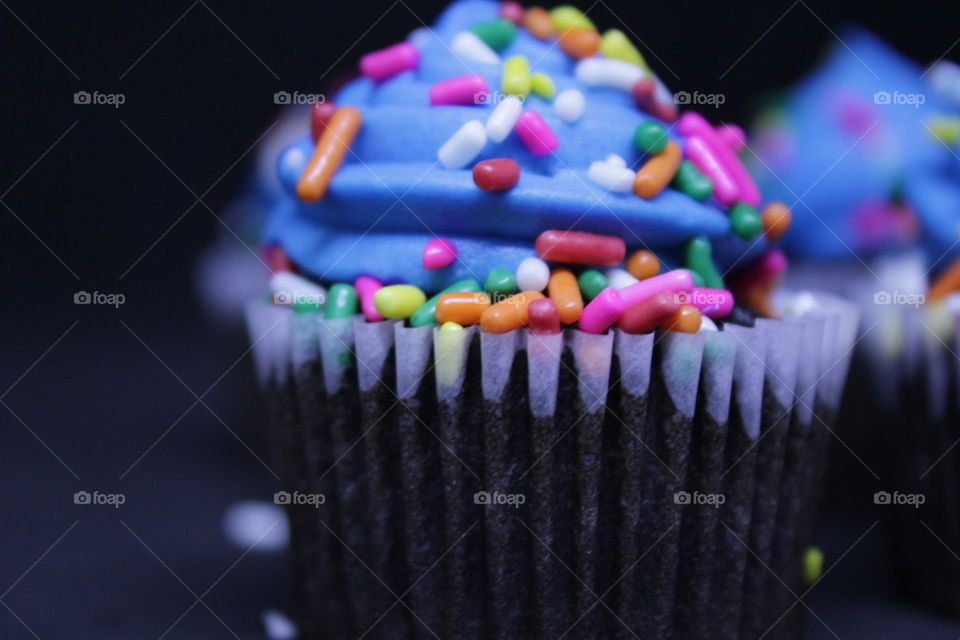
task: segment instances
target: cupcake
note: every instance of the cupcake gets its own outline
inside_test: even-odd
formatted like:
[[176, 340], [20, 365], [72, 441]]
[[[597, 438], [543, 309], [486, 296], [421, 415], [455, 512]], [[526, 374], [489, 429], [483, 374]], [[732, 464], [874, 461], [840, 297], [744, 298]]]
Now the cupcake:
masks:
[[957, 303], [955, 291], [960, 288], [960, 265], [957, 261], [960, 220], [960, 169], [956, 149], [960, 126], [960, 67], [943, 60], [925, 70], [865, 31], [850, 28], [822, 65], [761, 117], [752, 139], [757, 158], [754, 174], [765, 192], [793, 203], [793, 225], [782, 246], [793, 261], [787, 283], [801, 287], [813, 282], [857, 303], [863, 320], [856, 346], [856, 387], [851, 392], [851, 418], [841, 435], [858, 458], [841, 471], [845, 485], [860, 480], [857, 506], [874, 501], [881, 516], [897, 515], [897, 557], [904, 586], [927, 601], [960, 614], [960, 571], [954, 552], [960, 548], [956, 488], [960, 473], [955, 445], [956, 403]]
[[269, 293], [248, 305], [247, 318], [259, 376], [272, 415], [283, 487], [277, 496], [287, 506], [306, 637], [600, 638], [791, 637], [797, 632], [783, 620], [799, 593], [818, 489], [818, 470], [843, 387], [857, 316], [852, 306], [830, 295], [775, 289], [787, 263], [775, 244], [790, 222], [785, 205], [764, 200], [735, 154], [744, 137], [736, 126], [714, 126], [693, 110], [679, 116], [672, 96], [622, 31], [599, 31], [584, 13], [566, 5], [550, 11], [476, 0], [452, 4], [433, 27], [360, 60], [361, 76], [336, 94], [317, 141], [305, 135], [278, 154], [277, 171], [286, 191], [270, 207], [262, 240], [283, 250], [291, 269], [273, 275]]

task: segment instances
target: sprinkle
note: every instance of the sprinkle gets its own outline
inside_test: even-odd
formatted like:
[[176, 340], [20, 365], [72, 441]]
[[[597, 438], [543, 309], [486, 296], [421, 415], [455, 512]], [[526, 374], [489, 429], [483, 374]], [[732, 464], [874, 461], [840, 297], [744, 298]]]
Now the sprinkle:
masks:
[[734, 296], [730, 291], [722, 289], [701, 288], [695, 287], [689, 293], [685, 292], [679, 294], [681, 302], [695, 307], [706, 316], [713, 318], [722, 318], [728, 315], [732, 311], [734, 304]]
[[480, 323], [483, 330], [489, 333], [502, 334], [520, 328], [528, 323], [528, 307], [531, 302], [545, 297], [538, 291], [521, 291], [521, 292], [497, 303], [489, 307], [482, 313]]
[[427, 242], [424, 248], [422, 256], [422, 263], [425, 269], [432, 270], [441, 268], [450, 264], [456, 259], [457, 253], [455, 245], [447, 239], [439, 238], [434, 238]]
[[319, 139], [336, 110], [336, 106], [330, 102], [319, 102], [314, 104], [311, 110], [311, 138], [315, 144]]
[[719, 329], [715, 322], [706, 315], [701, 312], [702, 316], [699, 331], [715, 332], [719, 331]]
[[528, 319], [529, 333], [532, 335], [554, 335], [560, 333], [561, 329], [561, 320], [554, 300], [547, 298], [532, 300], [528, 306]]
[[417, 327], [426, 326], [435, 322], [435, 311], [437, 303], [441, 294], [462, 291], [480, 291], [480, 286], [476, 279], [465, 279], [454, 283], [445, 289], [435, 295], [422, 305], [410, 316], [410, 327]]
[[663, 322], [659, 327], [665, 330], [687, 333], [696, 333], [700, 328], [702, 324], [702, 314], [695, 307], [688, 305], [681, 305], [677, 312], [672, 316]]
[[[725, 141], [703, 117], [695, 112], [689, 111], [682, 116], [678, 124], [678, 129], [682, 135], [701, 139], [709, 146], [732, 180], [736, 184], [739, 195], [739, 199], [755, 207], [760, 206], [761, 198], [759, 190], [747, 171], [731, 149], [729, 143]], [[722, 200], [719, 184], [717, 190], [718, 199], [725, 204], [732, 204]], [[709, 177], [714, 178], [709, 172], [704, 171]]]
[[931, 302], [939, 300], [956, 290], [960, 289], [960, 259], [958, 259], [944, 270], [933, 280], [928, 293], [928, 297]]
[[739, 202], [730, 208], [729, 215], [732, 230], [739, 236], [747, 240], [751, 240], [761, 233], [763, 226], [760, 214], [755, 208], [744, 202]]
[[803, 580], [805, 585], [809, 586], [813, 584], [821, 577], [823, 568], [824, 558], [823, 552], [817, 546], [810, 546], [805, 550], [803, 560]]
[[531, 79], [531, 87], [533, 92], [543, 98], [548, 100], [553, 98], [556, 91], [555, 85], [551, 77], [547, 74], [543, 72], [534, 73]]
[[432, 85], [429, 90], [429, 97], [431, 105], [463, 105], [484, 104], [489, 93], [489, 88], [484, 78], [478, 74], [470, 74], [441, 81]]
[[629, 334], [639, 334], [651, 332], [665, 321], [674, 316], [681, 306], [672, 291], [661, 291], [625, 309], [617, 322], [617, 327]]
[[623, 269], [617, 268], [607, 269], [605, 275], [611, 288], [619, 290], [637, 283], [639, 280]]
[[616, 88], [630, 92], [637, 81], [645, 77], [644, 70], [635, 65], [618, 60], [599, 58], [587, 58], [579, 62], [575, 69], [575, 77], [585, 85], [593, 87], [609, 87]]
[[568, 5], [562, 5], [551, 10], [549, 14], [554, 28], [557, 32], [561, 32], [572, 27], [578, 27], [596, 30], [595, 26], [584, 13], [575, 7]]
[[374, 296], [379, 289], [383, 288], [383, 283], [373, 277], [366, 275], [361, 275], [355, 281], [354, 286], [360, 299], [360, 303], [363, 314], [367, 321], [372, 322], [378, 322], [385, 319], [377, 310], [374, 304]]
[[486, 143], [486, 133], [483, 124], [478, 120], [471, 120], [463, 125], [438, 151], [437, 156], [440, 163], [448, 169], [459, 169], [464, 167], [472, 161], [480, 152]]
[[443, 332], [458, 331], [462, 331], [465, 327], [455, 322], [449, 321], [442, 324], [439, 330]]
[[787, 261], [783, 252], [778, 249], [770, 249], [759, 258], [731, 278], [730, 289], [739, 301], [750, 307], [760, 314], [766, 317], [776, 317], [776, 311], [773, 306], [770, 295], [780, 279], [787, 266]]
[[739, 187], [727, 170], [713, 148], [709, 146], [707, 142], [698, 136], [688, 136], [685, 142], [685, 154], [699, 170], [711, 179], [714, 185], [714, 194], [722, 204], [731, 205], [738, 201], [741, 195]]
[[492, 192], [508, 190], [517, 184], [521, 171], [519, 166], [512, 158], [496, 158], [482, 161], [473, 166], [473, 180], [480, 189]]
[[540, 7], [532, 7], [527, 10], [523, 20], [523, 24], [534, 37], [540, 40], [545, 40], [553, 36], [555, 32], [550, 15], [546, 10]]
[[734, 124], [725, 124], [716, 127], [716, 133], [719, 139], [734, 153], [738, 152], [745, 144], [746, 136], [742, 128]]
[[591, 300], [598, 295], [601, 291], [609, 286], [607, 278], [600, 272], [594, 269], [589, 269], [582, 272], [578, 278], [578, 284], [583, 295], [587, 301]]
[[499, 55], [477, 36], [473, 33], [468, 31], [464, 31], [457, 34], [451, 43], [451, 51], [456, 55], [467, 60], [480, 63], [493, 64], [500, 64], [500, 59]]
[[342, 162], [362, 123], [361, 112], [352, 106], [345, 106], [337, 109], [317, 143], [315, 150], [306, 167], [297, 182], [296, 189], [298, 196], [303, 200], [309, 202], [319, 201], [325, 194], [332, 178]]
[[509, 0], [502, 3], [499, 12], [499, 16], [510, 21], [516, 25], [520, 25], [524, 19], [524, 8], [519, 3]]
[[522, 290], [541, 291], [547, 287], [550, 274], [547, 264], [541, 259], [534, 257], [527, 257], [518, 266], [516, 272], [516, 278], [517, 286]]
[[644, 280], [658, 274], [660, 269], [660, 262], [654, 253], [648, 250], [638, 250], [631, 254], [626, 265], [626, 270], [635, 278], [639, 280]]
[[327, 303], [325, 308], [324, 317], [328, 319], [332, 319], [350, 317], [356, 314], [357, 310], [357, 293], [354, 287], [349, 284], [343, 283], [339, 283], [331, 285], [327, 298]]
[[790, 208], [782, 202], [771, 202], [765, 206], [761, 214], [763, 231], [767, 239], [772, 242], [776, 241], [784, 235], [789, 228], [792, 220], [792, 216]]
[[608, 161], [593, 161], [588, 169], [587, 176], [593, 182], [608, 190], [616, 192], [628, 192], [632, 189], [635, 173], [630, 169]]
[[489, 138], [496, 143], [503, 142], [513, 129], [523, 109], [523, 103], [517, 96], [509, 95], [498, 103], [489, 117], [486, 124], [486, 132]]
[[606, 160], [607, 163], [620, 167], [626, 167], [627, 165], [625, 159], [618, 155], [614, 153], [609, 155]]
[[292, 305], [298, 310], [317, 310], [322, 308], [326, 302], [327, 292], [323, 287], [303, 277], [287, 271], [281, 271], [274, 274], [269, 281], [269, 286], [274, 304]]
[[573, 231], [547, 230], [540, 233], [535, 242], [535, 249], [542, 259], [557, 262], [611, 266], [616, 265], [623, 261], [626, 250], [624, 241], [618, 237]]
[[625, 308], [624, 303], [619, 294], [614, 288], [609, 287], [602, 290], [584, 309], [578, 323], [578, 328], [585, 333], [598, 334], [603, 333], [618, 320]]
[[583, 93], [576, 89], [567, 89], [558, 94], [553, 103], [554, 113], [561, 119], [567, 122], [574, 122], [580, 118], [585, 109], [585, 99]]
[[519, 137], [528, 150], [535, 155], [546, 155], [557, 149], [559, 144], [556, 135], [536, 110], [526, 110], [521, 115], [516, 124], [516, 130]]
[[607, 58], [619, 60], [641, 67], [648, 73], [650, 72], [643, 57], [640, 53], [623, 32], [617, 29], [610, 29], [603, 33], [600, 49], [601, 53]]
[[572, 324], [578, 321], [583, 309], [583, 299], [575, 276], [569, 269], [557, 268], [552, 272], [548, 284], [548, 295], [554, 304], [560, 320], [564, 324]]
[[483, 290], [490, 294], [496, 300], [504, 298], [517, 292], [516, 279], [514, 273], [507, 269], [501, 268], [497, 268], [490, 271], [487, 275], [484, 281]]
[[688, 160], [682, 160], [673, 179], [672, 184], [676, 189], [701, 202], [705, 201], [713, 192], [713, 183], [709, 178], [699, 171], [693, 163]]
[[723, 289], [723, 282], [713, 263], [712, 256], [712, 247], [709, 240], [704, 236], [698, 236], [688, 241], [685, 251], [685, 265], [702, 276], [707, 287], [717, 289]]
[[677, 118], [677, 108], [672, 100], [668, 101], [658, 95], [666, 92], [665, 87], [649, 76], [636, 81], [630, 90], [636, 105], [639, 109], [665, 122], [674, 122]]
[[401, 285], [389, 285], [380, 289], [374, 294], [374, 302], [376, 310], [385, 318], [396, 319], [408, 318], [425, 303], [426, 297], [422, 290], [412, 285]]
[[[297, 626], [294, 621], [275, 609], [266, 609], [261, 614], [261, 621], [263, 625], [266, 636], [269, 640], [294, 640], [298, 637], [299, 633]], [[253, 539], [251, 545], [244, 545], [243, 548], [254, 545], [259, 545], [260, 539]], [[278, 515], [285, 520], [283, 512]]]
[[504, 62], [501, 84], [501, 89], [504, 94], [525, 97], [530, 93], [532, 82], [527, 57], [519, 55], [517, 56], [512, 56]]
[[465, 331], [453, 329], [446, 331], [438, 331], [434, 338], [434, 362], [437, 384], [441, 387], [450, 387], [463, 377], [468, 343], [468, 335]]
[[675, 141], [670, 140], [662, 153], [652, 156], [637, 172], [633, 184], [633, 190], [639, 196], [645, 199], [651, 199], [660, 193], [672, 180], [681, 162], [682, 154], [680, 147]]
[[509, 20], [501, 18], [475, 24], [471, 27], [471, 31], [476, 35], [494, 51], [500, 51], [509, 46], [516, 36], [516, 26]]
[[688, 270], [679, 269], [664, 273], [636, 283], [617, 291], [626, 306], [630, 306], [647, 298], [659, 291], [686, 292], [691, 291], [693, 287], [692, 276]]
[[599, 34], [593, 28], [577, 27], [570, 27], [560, 32], [558, 43], [561, 49], [569, 56], [576, 59], [581, 59], [596, 55], [600, 49], [601, 40]]
[[261, 249], [261, 253], [269, 269], [273, 273], [277, 273], [286, 271], [291, 272], [295, 271], [294, 266], [289, 256], [281, 246], [277, 245], [264, 245]]
[[484, 310], [491, 306], [491, 299], [485, 292], [452, 292], [443, 294], [439, 298], [436, 305], [436, 321], [442, 324], [451, 321], [466, 326], [477, 324]]
[[650, 120], [640, 124], [636, 128], [634, 132], [633, 139], [634, 144], [640, 152], [650, 154], [657, 154], [662, 152], [667, 145], [669, 138], [665, 129], [659, 122]]
[[419, 63], [419, 53], [415, 46], [408, 42], [402, 42], [387, 48], [364, 55], [360, 61], [360, 69], [362, 74], [376, 82], [380, 82], [405, 71], [416, 69]]

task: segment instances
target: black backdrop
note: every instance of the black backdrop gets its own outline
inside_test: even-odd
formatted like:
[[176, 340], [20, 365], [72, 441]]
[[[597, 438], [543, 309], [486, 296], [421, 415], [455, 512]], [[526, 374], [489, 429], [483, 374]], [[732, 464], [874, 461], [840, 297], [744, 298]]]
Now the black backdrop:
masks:
[[[244, 154], [277, 114], [272, 95], [278, 90], [314, 92], [353, 67], [361, 53], [392, 43], [439, 12], [442, 2], [226, 2], [215, 0], [52, 2], [1, 0], [0, 5], [2, 148], [0, 163], [0, 232], [3, 260], [0, 438], [0, 638], [158, 637], [186, 611], [166, 637], [219, 637], [256, 637], [258, 611], [286, 603], [282, 558], [255, 553], [245, 556], [222, 540], [219, 515], [231, 500], [270, 496], [274, 477], [256, 458], [257, 438], [242, 428], [256, 416], [255, 398], [230, 392], [249, 378], [250, 361], [243, 361], [218, 381], [225, 367], [198, 312], [190, 280], [194, 255], [217, 234], [220, 224], [207, 208], [219, 213], [245, 178], [250, 163]], [[758, 96], [790, 84], [812, 65], [844, 22], [865, 23], [919, 62], [960, 57], [960, 25], [947, 2], [844, 2], [817, 0], [735, 2], [603, 0], [589, 14], [603, 28], [624, 20], [643, 40], [651, 62], [672, 88], [725, 93], [721, 117], [744, 122]], [[820, 595], [830, 626], [855, 636], [895, 637], [920, 621], [931, 626], [928, 637], [958, 637], [960, 631], [887, 600], [876, 584], [865, 584], [866, 597], [847, 606]], [[128, 502], [119, 509], [75, 506], [70, 496], [77, 490], [124, 492]], [[77, 290], [123, 293], [127, 301], [120, 309], [73, 305]], [[123, 94], [122, 106], [74, 104], [75, 91]], [[873, 574], [860, 568], [882, 563], [856, 551], [843, 578]], [[813, 624], [810, 637], [830, 637], [823, 626]], [[859, 530], [854, 526], [838, 549], [848, 547]]]

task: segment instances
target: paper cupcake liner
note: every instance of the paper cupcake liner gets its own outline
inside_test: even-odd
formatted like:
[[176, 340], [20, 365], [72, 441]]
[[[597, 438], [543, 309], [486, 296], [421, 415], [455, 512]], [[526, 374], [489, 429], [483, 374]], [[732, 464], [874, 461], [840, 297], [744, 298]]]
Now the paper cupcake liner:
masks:
[[450, 638], [685, 638], [689, 637], [754, 638], [766, 632], [793, 603], [775, 590], [781, 583], [766, 567], [777, 567], [791, 593], [798, 593], [802, 552], [809, 540], [826, 429], [817, 416], [835, 416], [853, 337], [850, 305], [819, 295], [816, 312], [748, 327], [726, 325], [721, 332], [589, 335], [573, 329], [553, 336], [534, 336], [523, 330], [501, 335], [367, 322], [359, 318], [328, 320], [264, 304], [250, 305], [248, 316], [258, 373], [275, 417], [285, 491], [324, 495], [322, 505], [289, 505], [305, 637]]

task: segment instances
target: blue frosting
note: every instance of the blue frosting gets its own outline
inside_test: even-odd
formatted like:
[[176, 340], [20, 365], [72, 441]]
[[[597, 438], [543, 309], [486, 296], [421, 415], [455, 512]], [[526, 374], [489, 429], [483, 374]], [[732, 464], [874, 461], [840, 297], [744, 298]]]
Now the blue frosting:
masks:
[[[549, 73], [559, 92], [572, 87], [584, 92], [588, 105], [582, 118], [571, 125], [554, 116], [551, 103], [531, 94], [524, 107], [537, 110], [561, 141], [555, 154], [537, 158], [512, 134], [500, 145], [490, 141], [476, 160], [510, 156], [522, 166], [520, 182], [508, 192], [485, 193], [472, 182], [472, 165], [462, 170], [445, 169], [436, 162], [437, 150], [466, 122], [475, 118], [484, 123], [495, 105], [429, 106], [428, 89], [436, 82], [471, 73], [483, 75], [494, 94], [499, 94], [501, 67], [460, 59], [448, 49], [454, 37], [474, 24], [498, 17], [498, 2], [464, 0], [449, 6], [432, 30], [420, 29], [410, 37], [420, 52], [420, 67], [377, 84], [363, 77], [347, 85], [335, 98], [336, 105], [355, 105], [364, 115], [361, 130], [321, 202], [307, 204], [296, 197], [294, 187], [314, 148], [306, 135], [282, 151], [276, 166], [286, 193], [272, 204], [263, 240], [281, 245], [298, 265], [311, 275], [329, 281], [351, 281], [365, 272], [388, 282], [405, 281], [433, 292], [464, 276], [482, 279], [491, 268], [515, 269], [521, 260], [534, 254], [533, 241], [544, 229], [571, 229], [620, 236], [630, 248], [651, 247], [670, 259], [690, 237], [701, 234], [711, 237], [719, 266], [735, 263], [745, 252], [760, 253], [765, 242], [747, 242], [733, 235], [724, 209], [711, 200], [702, 204], [670, 187], [652, 200], [606, 191], [586, 177], [590, 163], [616, 153], [637, 167], [643, 159], [631, 142], [634, 128], [651, 117], [637, 110], [627, 92], [583, 87], [573, 76], [575, 63], [554, 44], [541, 42], [522, 29], [501, 56], [526, 55], [533, 70]], [[459, 259], [443, 269], [428, 271], [421, 266], [424, 244], [438, 235], [454, 242]]]
[[788, 254], [805, 260], [853, 260], [873, 254], [919, 245], [936, 261], [955, 244], [960, 220], [960, 165], [954, 152], [933, 136], [929, 127], [935, 117], [958, 113], [957, 105], [935, 91], [922, 67], [904, 58], [872, 34], [854, 27], [839, 35], [844, 44], [835, 46], [821, 66], [789, 92], [778, 110], [765, 114], [750, 139], [761, 160], [750, 166], [765, 195], [794, 205], [793, 225], [783, 242]]

